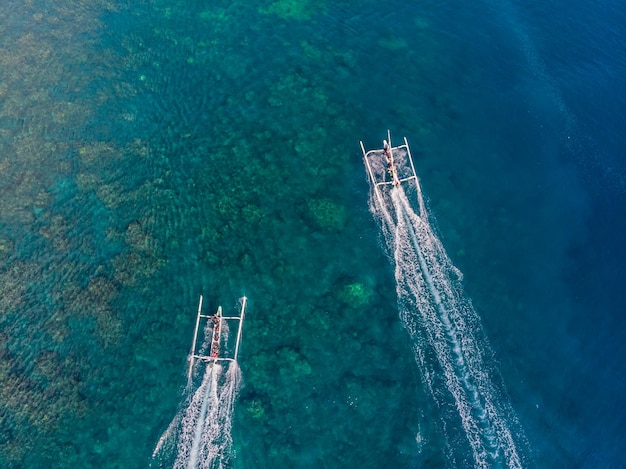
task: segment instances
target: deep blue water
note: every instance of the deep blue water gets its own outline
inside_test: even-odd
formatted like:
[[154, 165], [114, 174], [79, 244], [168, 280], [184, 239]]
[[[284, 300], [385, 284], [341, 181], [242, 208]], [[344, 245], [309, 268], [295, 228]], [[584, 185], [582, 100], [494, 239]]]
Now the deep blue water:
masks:
[[626, 433], [623, 296], [626, 259], [626, 116], [626, 7], [619, 2], [431, 2], [349, 3], [266, 1], [260, 3], [147, 0], [130, 4], [103, 1], [86, 3], [10, 2], [0, 8], [0, 458], [3, 467], [146, 467], [159, 437], [177, 411], [185, 383], [186, 361], [198, 297], [203, 293], [209, 308], [233, 309], [244, 293], [251, 301], [240, 358], [243, 384], [232, 419], [236, 467], [440, 467], [473, 465], [465, 443], [442, 430], [456, 426], [454, 410], [437, 408], [426, 389], [398, 314], [393, 267], [385, 252], [379, 226], [368, 210], [369, 190], [358, 142], [375, 149], [387, 133], [409, 139], [435, 229], [453, 263], [463, 272], [464, 295], [471, 299], [490, 345], [489, 365], [511, 406], [514, 437], [525, 467], [622, 467]]

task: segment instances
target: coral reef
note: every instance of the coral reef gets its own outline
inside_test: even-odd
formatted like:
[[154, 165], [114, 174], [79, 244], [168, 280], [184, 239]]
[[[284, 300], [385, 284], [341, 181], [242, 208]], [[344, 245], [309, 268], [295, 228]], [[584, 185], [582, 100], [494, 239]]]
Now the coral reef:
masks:
[[345, 227], [346, 211], [344, 207], [329, 199], [314, 199], [309, 201], [308, 202], [308, 207], [311, 215], [317, 226], [325, 230], [340, 231]]
[[[338, 446], [332, 454], [349, 454], [346, 438], [359, 437], [360, 427], [380, 427], [364, 407], [351, 420], [342, 417], [353, 401], [374, 408], [366, 379], [370, 358], [383, 362], [387, 351], [375, 345], [381, 332], [364, 324], [353, 309], [364, 306], [377, 317], [395, 313], [377, 308], [371, 285], [359, 271], [363, 255], [345, 239], [357, 239], [350, 189], [336, 182], [355, 167], [356, 120], [345, 112], [342, 91], [359, 64], [357, 52], [314, 39], [310, 29], [287, 36], [280, 31], [291, 23], [312, 28], [327, 4], [278, 0], [263, 5], [240, 3], [208, 6], [179, 1], [138, 2], [121, 12], [122, 3], [97, 0], [39, 5], [30, 1], [16, 4], [13, 23], [2, 11], [0, 57], [0, 196], [0, 355], [0, 401], [7, 402], [0, 418], [0, 465], [7, 467], [81, 467], [143, 467], [165, 416], [176, 411], [193, 321], [193, 303], [201, 291], [221, 301], [245, 292], [254, 302], [246, 325], [241, 353], [244, 384], [236, 422], [255, 456], [264, 467], [295, 467], [317, 437], [336, 426]], [[343, 364], [331, 368], [338, 353], [364, 357], [349, 377]], [[248, 52], [261, 43], [280, 54], [257, 56]], [[392, 388], [383, 370], [369, 371], [381, 376], [381, 386]], [[336, 388], [343, 381], [350, 383], [349, 392]], [[383, 436], [377, 450], [392, 440]]]
[[263, 420], [265, 416], [265, 409], [262, 402], [259, 398], [255, 398], [250, 401], [246, 407], [247, 411], [254, 420]]
[[296, 1], [298, 0], [273, 0], [267, 8], [260, 8], [261, 13], [275, 15], [286, 20], [309, 20], [322, 9], [324, 8], [324, 3], [310, 0]]
[[355, 282], [345, 285], [341, 290], [340, 297], [344, 302], [356, 307], [361, 307], [369, 303], [374, 293], [370, 287], [363, 283]]

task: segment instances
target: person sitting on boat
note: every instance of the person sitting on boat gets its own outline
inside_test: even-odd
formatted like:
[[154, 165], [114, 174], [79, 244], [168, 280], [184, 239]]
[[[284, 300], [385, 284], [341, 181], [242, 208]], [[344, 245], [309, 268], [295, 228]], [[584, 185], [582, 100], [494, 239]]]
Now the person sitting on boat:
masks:
[[386, 140], [383, 141], [384, 145], [384, 152], [387, 162], [389, 172], [391, 170], [393, 166], [393, 160], [390, 147]]

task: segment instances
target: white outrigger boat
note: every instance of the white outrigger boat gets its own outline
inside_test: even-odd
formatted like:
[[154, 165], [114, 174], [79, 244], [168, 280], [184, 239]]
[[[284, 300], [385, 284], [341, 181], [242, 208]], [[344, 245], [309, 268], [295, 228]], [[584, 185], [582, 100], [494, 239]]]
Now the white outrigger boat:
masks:
[[[217, 312], [213, 315], [208, 315], [202, 314], [202, 308], [203, 298], [202, 295], [200, 297], [195, 328], [191, 350], [189, 357], [189, 363], [188, 378], [191, 378], [195, 360], [200, 360], [211, 365], [219, 361], [229, 361], [236, 362], [237, 360], [247, 300], [245, 296], [243, 297], [239, 316], [225, 317], [222, 313], [222, 307], [219, 306]], [[232, 356], [228, 356], [223, 352], [222, 343], [223, 330], [225, 321], [238, 321], [238, 325], [237, 334], [234, 351]], [[210, 329], [210, 333], [211, 339], [208, 351], [196, 351], [199, 328], [202, 318], [208, 321], [207, 325]]]
[[383, 148], [366, 151], [365, 147], [362, 141], [360, 143], [367, 170], [379, 203], [383, 206], [392, 189], [398, 188], [403, 184], [412, 188], [413, 192], [417, 192], [417, 197], [420, 207], [420, 212], [423, 212], [423, 206], [421, 189], [418, 177], [417, 177], [411, 153], [406, 137], [404, 137], [404, 143], [398, 146], [392, 146], [390, 132], [388, 129], [387, 136], [387, 140], [383, 140]]

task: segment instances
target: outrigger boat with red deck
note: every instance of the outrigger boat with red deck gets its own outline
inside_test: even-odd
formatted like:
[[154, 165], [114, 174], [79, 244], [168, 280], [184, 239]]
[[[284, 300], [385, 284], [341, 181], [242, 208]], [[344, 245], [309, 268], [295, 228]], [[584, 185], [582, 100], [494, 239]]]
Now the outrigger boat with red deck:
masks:
[[[415, 169], [410, 149], [406, 137], [403, 144], [393, 147], [391, 141], [390, 131], [387, 131], [387, 139], [383, 141], [383, 148], [366, 151], [365, 146], [361, 140], [360, 144], [369, 176], [378, 200], [382, 206], [390, 205], [390, 193], [394, 188], [398, 188], [405, 183], [411, 187], [410, 192], [416, 193], [420, 208], [420, 215], [425, 216], [420, 185]], [[386, 199], [389, 204], [384, 204]]]
[[383, 140], [383, 150], [386, 158], [387, 164], [387, 171], [391, 178], [391, 183], [396, 187], [400, 186], [400, 181], [398, 177], [398, 173], [395, 164], [391, 147], [387, 140]]
[[[219, 306], [217, 312], [213, 315], [206, 315], [202, 314], [202, 307], [203, 299], [202, 295], [200, 297], [194, 334], [189, 360], [188, 378], [191, 378], [195, 360], [200, 360], [211, 365], [219, 361], [237, 361], [247, 300], [245, 296], [242, 299], [241, 308], [239, 316], [225, 317], [222, 312], [222, 307]], [[238, 321], [238, 325], [237, 336], [234, 351], [232, 356], [225, 356], [225, 352], [220, 355], [222, 351], [222, 334], [223, 333], [225, 321]], [[209, 320], [207, 327], [211, 327], [211, 339], [208, 354], [204, 353], [196, 352], [197, 340], [201, 319]]]

